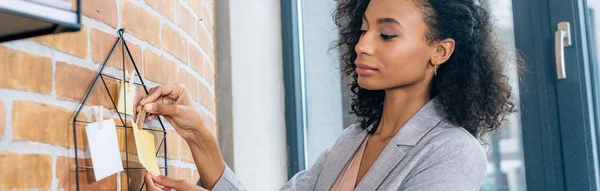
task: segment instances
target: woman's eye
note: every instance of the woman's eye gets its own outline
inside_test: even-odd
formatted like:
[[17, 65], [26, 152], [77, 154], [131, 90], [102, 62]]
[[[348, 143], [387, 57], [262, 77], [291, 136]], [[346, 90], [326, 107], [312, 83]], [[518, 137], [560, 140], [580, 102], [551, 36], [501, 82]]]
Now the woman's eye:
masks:
[[380, 36], [385, 40], [389, 40], [394, 38], [398, 36], [399, 35], [391, 35], [381, 34]]

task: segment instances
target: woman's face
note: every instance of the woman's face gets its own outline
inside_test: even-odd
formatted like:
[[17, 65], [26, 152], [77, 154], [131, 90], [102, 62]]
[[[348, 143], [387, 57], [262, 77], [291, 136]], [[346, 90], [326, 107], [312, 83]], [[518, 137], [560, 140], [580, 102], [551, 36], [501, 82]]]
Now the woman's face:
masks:
[[426, 36], [429, 28], [423, 19], [423, 15], [419, 7], [415, 4], [414, 0], [371, 0], [363, 17], [361, 30], [364, 32], [355, 48], [357, 55], [355, 62], [357, 66], [356, 71], [358, 75], [358, 83], [362, 88], [370, 90], [379, 90], [410, 86], [416, 84], [424, 84], [428, 85], [433, 75], [434, 67], [429, 61], [432, 59], [432, 53], [439, 52], [428, 43]]

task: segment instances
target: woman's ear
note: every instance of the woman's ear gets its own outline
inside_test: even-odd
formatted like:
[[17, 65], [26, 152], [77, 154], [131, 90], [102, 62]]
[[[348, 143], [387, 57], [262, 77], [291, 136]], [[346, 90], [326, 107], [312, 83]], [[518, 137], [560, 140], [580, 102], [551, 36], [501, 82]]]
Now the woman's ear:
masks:
[[432, 46], [431, 63], [434, 65], [440, 65], [446, 62], [451, 56], [455, 48], [455, 40], [450, 38], [448, 38], [437, 42]]

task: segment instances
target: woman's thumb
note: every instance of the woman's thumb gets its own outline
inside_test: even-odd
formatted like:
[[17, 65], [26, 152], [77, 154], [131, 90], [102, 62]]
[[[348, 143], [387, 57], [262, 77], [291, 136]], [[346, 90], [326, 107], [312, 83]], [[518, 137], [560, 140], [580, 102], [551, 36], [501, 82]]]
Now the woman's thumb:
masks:
[[163, 104], [155, 103], [145, 104], [144, 108], [146, 111], [146, 112], [154, 114], [163, 115], [173, 116], [178, 114], [180, 109], [180, 106], [175, 104]]
[[156, 183], [161, 185], [167, 187], [177, 190], [183, 190], [183, 187], [185, 187], [186, 183], [184, 180], [179, 180], [171, 178], [166, 176], [160, 175], [152, 175], [152, 180]]

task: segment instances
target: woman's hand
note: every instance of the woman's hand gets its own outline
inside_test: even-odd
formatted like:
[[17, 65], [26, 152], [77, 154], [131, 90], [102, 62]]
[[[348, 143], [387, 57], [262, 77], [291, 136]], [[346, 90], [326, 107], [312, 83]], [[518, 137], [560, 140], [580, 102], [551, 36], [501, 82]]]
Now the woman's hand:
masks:
[[190, 95], [182, 84], [170, 85], [158, 86], [150, 89], [148, 96], [141, 101], [138, 106], [136, 106], [138, 112], [143, 109], [150, 114], [147, 120], [152, 120], [156, 118], [157, 115], [163, 115], [175, 129], [179, 135], [186, 140], [194, 138], [194, 131], [206, 131], [202, 118], [203, 114], [195, 104]]
[[[166, 176], [158, 175], [153, 175], [150, 173], [146, 173], [145, 178], [146, 191], [169, 191], [173, 189], [177, 191], [209, 191], [205, 189], [198, 186], [185, 181], [186, 180], [180, 180], [171, 178]], [[159, 188], [156, 184], [163, 186], [163, 189]]]
[[202, 179], [203, 186], [208, 189], [212, 189], [221, 176], [225, 168], [224, 164], [217, 141], [213, 134], [206, 128], [202, 119], [203, 114], [198, 105], [194, 102], [184, 86], [180, 84], [178, 85], [168, 85], [155, 87], [150, 90], [147, 97], [140, 102], [139, 106], [135, 106], [138, 112], [142, 109], [151, 114], [147, 120], [154, 120], [158, 114], [164, 116], [175, 129], [180, 136], [188, 143], [191, 152], [196, 166]]

